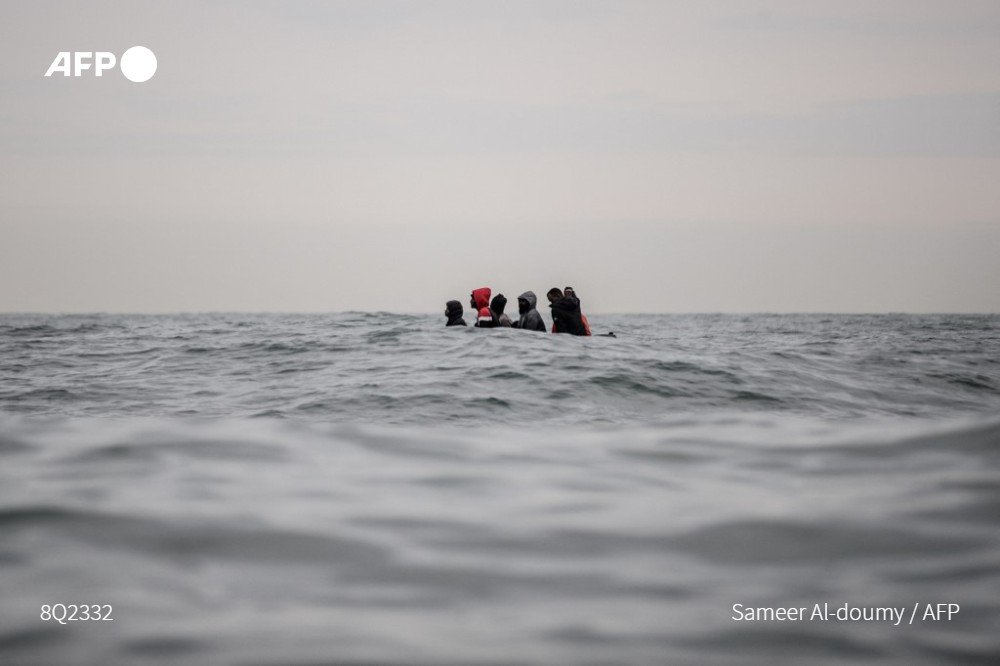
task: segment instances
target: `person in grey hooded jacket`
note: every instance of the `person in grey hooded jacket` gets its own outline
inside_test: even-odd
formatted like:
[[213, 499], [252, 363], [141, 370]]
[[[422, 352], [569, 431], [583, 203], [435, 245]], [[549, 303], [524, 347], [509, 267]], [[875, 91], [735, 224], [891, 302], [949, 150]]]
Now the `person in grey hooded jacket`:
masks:
[[516, 328], [528, 330], [545, 332], [546, 328], [542, 317], [536, 308], [537, 300], [536, 295], [531, 291], [527, 291], [518, 296], [518, 308], [520, 316], [519, 320], [512, 325]]

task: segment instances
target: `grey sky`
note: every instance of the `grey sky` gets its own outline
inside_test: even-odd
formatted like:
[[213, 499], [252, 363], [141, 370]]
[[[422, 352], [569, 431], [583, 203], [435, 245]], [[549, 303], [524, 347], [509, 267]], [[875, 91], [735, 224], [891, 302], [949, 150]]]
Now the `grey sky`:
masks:
[[[573, 283], [591, 311], [1000, 311], [1000, 3], [988, 2], [407, 2], [36, 2], [0, 4], [0, 86], [0, 311], [344, 310], [436, 311], [482, 284], [513, 294]], [[59, 50], [109, 50], [119, 55], [135, 43], [151, 47], [160, 62], [154, 79], [133, 85], [115, 71], [100, 78], [42, 77]]]

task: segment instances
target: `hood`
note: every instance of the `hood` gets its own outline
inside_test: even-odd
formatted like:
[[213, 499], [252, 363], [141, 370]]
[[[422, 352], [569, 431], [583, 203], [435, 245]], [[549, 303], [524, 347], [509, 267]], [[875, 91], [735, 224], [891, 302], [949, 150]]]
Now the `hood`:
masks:
[[499, 294], [493, 298], [490, 305], [490, 309], [498, 315], [503, 314], [507, 303], [506, 297], [502, 294]]
[[459, 301], [455, 300], [451, 300], [446, 303], [446, 313], [448, 317], [460, 317], [464, 312], [463, 306]]
[[529, 304], [529, 309], [535, 309], [537, 305], [537, 297], [533, 291], [526, 291], [517, 298], [526, 300]]
[[491, 294], [491, 289], [488, 287], [483, 287], [473, 290], [471, 293], [472, 298], [478, 309], [488, 308]]

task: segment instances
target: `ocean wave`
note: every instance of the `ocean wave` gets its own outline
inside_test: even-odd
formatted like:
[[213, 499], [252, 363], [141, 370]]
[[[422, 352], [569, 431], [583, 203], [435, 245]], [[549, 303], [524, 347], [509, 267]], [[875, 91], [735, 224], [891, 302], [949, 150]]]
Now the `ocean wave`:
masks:
[[[988, 663], [1000, 651], [996, 561], [1000, 546], [999, 317], [725, 315], [590, 317], [595, 330], [615, 328], [619, 338], [574, 338], [517, 331], [446, 330], [432, 317], [353, 313], [340, 315], [0, 316], [0, 564], [4, 577], [0, 661], [15, 663], [487, 663], [501, 655], [510, 662], [562, 664], [752, 662]], [[960, 603], [959, 621], [908, 627], [849, 625], [734, 626], [729, 610], [735, 602], [756, 605]], [[120, 614], [114, 630], [40, 625], [39, 603], [112, 603]]]
[[[679, 416], [641, 425], [507, 427], [335, 425], [288, 419], [52, 418], [0, 416], [0, 563], [6, 575], [0, 610], [11, 619], [0, 638], [0, 659], [17, 663], [129, 662], [142, 654], [155, 661], [297, 663], [333, 649], [342, 660], [409, 663], [417, 652], [428, 663], [485, 662], [501, 648], [512, 661], [583, 664], [690, 660], [726, 663], [743, 648], [762, 664], [821, 655], [824, 663], [850, 662], [859, 653], [836, 642], [865, 645], [873, 663], [911, 663], [912, 641], [897, 641], [897, 627], [799, 625], [733, 627], [730, 605], [806, 605], [816, 602], [893, 605], [939, 600], [960, 603], [967, 623], [920, 627], [924, 647], [962, 638], [966, 648], [953, 654], [931, 650], [939, 663], [989, 659], [998, 642], [979, 630], [1000, 618], [995, 589], [999, 538], [1000, 420], [976, 418], [930, 423], [893, 419], [849, 425], [817, 419], [735, 412]], [[59, 638], [38, 626], [36, 604], [90, 602], [113, 603], [122, 625], [97, 639]], [[808, 642], [830, 636], [829, 653]], [[270, 636], [247, 650], [249, 635]], [[663, 621], [680, 613], [697, 621]], [[379, 631], [357, 633], [373, 621]]]
[[[445, 421], [473, 426], [482, 415], [502, 419], [515, 410], [526, 423], [655, 421], [664, 414], [730, 410], [789, 413], [847, 419], [893, 416], [934, 418], [996, 411], [1000, 404], [1000, 321], [997, 317], [895, 316], [593, 316], [595, 328], [616, 328], [618, 339], [539, 335], [517, 330], [444, 329], [436, 318], [352, 312], [340, 315], [280, 315], [90, 316], [82, 322], [72, 317], [0, 316], [0, 373], [13, 388], [0, 395], [0, 409], [41, 414], [137, 416], [193, 415], [211, 417], [276, 413], [314, 419], [330, 418], [405, 424]], [[455, 409], [425, 409], [442, 394], [450, 395]], [[214, 386], [211, 401], [199, 392], [207, 380]]]

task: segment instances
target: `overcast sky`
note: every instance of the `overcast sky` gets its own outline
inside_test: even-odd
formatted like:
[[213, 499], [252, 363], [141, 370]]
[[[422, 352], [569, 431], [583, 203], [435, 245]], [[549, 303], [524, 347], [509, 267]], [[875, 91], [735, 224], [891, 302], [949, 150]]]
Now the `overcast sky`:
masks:
[[[386, 310], [437, 313], [445, 302], [486, 284], [509, 295], [573, 284], [590, 312], [792, 311], [1000, 311], [1000, 2], [979, 2], [617, 2], [292, 2], [4, 2], [0, 15], [0, 311]], [[137, 43], [154, 50], [160, 66], [150, 82], [131, 84], [117, 70], [100, 77], [43, 77], [58, 51], [107, 50], [118, 55]]]

